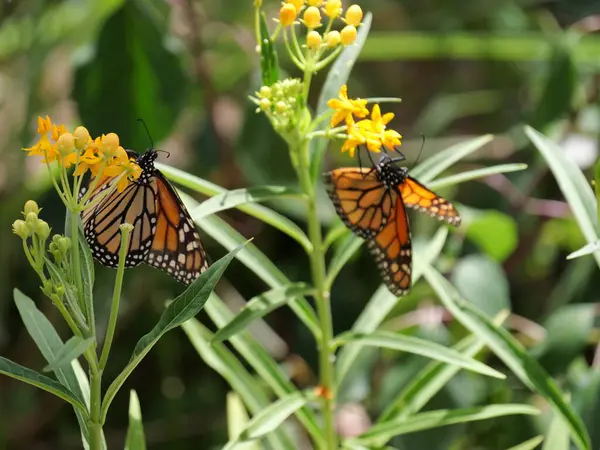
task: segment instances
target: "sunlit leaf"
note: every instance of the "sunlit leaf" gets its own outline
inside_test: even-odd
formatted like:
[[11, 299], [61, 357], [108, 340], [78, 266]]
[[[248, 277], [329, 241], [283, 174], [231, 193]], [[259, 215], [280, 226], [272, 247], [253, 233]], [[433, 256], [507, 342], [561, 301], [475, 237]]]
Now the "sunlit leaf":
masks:
[[129, 415], [129, 425], [128, 427], [125, 445], [125, 450], [145, 450], [146, 446], [141, 410], [139, 399], [135, 390], [130, 390]]

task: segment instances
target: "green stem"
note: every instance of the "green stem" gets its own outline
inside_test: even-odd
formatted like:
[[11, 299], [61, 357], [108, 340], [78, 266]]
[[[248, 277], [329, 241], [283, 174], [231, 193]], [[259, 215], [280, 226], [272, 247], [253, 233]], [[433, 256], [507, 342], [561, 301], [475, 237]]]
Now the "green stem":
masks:
[[88, 424], [88, 431], [90, 442], [89, 441], [90, 450], [102, 450], [102, 438], [101, 403], [101, 388], [102, 372], [98, 370], [96, 359], [96, 355], [92, 352], [92, 354], [86, 356], [90, 365], [90, 418]]
[[77, 292], [77, 299], [82, 310], [86, 316], [87, 324], [89, 328], [91, 337], [95, 338], [96, 334], [95, 327], [94, 309], [91, 297], [89, 298], [84, 298], [84, 293], [82, 284], [80, 258], [79, 245], [79, 214], [76, 210], [71, 212], [71, 235], [72, 249], [71, 249], [73, 268], [73, 277]]
[[121, 235], [121, 239], [118, 265], [111, 306], [110, 314], [107, 331], [99, 365], [100, 371], [105, 368], [108, 358], [114, 335], [119, 309], [120, 300], [128, 246], [129, 242], [129, 236], [133, 227], [128, 223], [120, 225]]
[[337, 450], [337, 437], [334, 425], [334, 404], [335, 395], [333, 359], [334, 355], [331, 345], [333, 334], [332, 320], [330, 302], [330, 293], [325, 286], [326, 274], [324, 248], [320, 222], [317, 211], [317, 204], [315, 186], [311, 183], [310, 172], [308, 141], [304, 141], [299, 149], [291, 149], [298, 152], [298, 164], [297, 168], [301, 186], [308, 199], [308, 206], [307, 217], [309, 238], [313, 245], [312, 251], [309, 253], [313, 285], [316, 290], [315, 299], [322, 335], [319, 345], [319, 358], [320, 382], [324, 428], [326, 450]]

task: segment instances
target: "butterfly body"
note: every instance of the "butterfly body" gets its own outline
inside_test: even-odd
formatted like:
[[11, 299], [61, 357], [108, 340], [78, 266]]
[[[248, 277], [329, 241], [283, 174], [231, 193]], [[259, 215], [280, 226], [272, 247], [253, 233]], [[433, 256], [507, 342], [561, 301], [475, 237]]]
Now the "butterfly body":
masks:
[[[96, 205], [85, 210], [82, 215], [84, 234], [95, 259], [104, 265], [114, 268], [118, 266], [121, 232], [119, 226], [123, 223], [129, 223], [134, 226], [130, 236], [125, 262], [125, 267], [135, 267], [143, 262], [164, 271], [182, 283], [189, 284], [207, 268], [207, 258], [191, 217], [174, 189], [154, 164], [158, 153], [151, 149], [138, 156], [134, 151], [127, 150], [128, 155], [135, 160], [142, 170], [140, 177], [129, 185], [121, 192], [113, 191]], [[94, 191], [89, 199], [90, 203], [109, 186], [110, 182], [101, 183]]]
[[406, 295], [411, 288], [412, 256], [410, 226], [405, 207], [414, 208], [456, 226], [460, 224], [460, 217], [454, 207], [448, 201], [434, 193], [408, 175], [408, 168], [395, 165], [393, 159], [383, 156], [373, 169], [351, 167], [337, 169], [325, 174], [325, 181], [329, 195], [340, 218], [354, 233], [365, 240], [377, 264], [384, 281], [394, 295]]

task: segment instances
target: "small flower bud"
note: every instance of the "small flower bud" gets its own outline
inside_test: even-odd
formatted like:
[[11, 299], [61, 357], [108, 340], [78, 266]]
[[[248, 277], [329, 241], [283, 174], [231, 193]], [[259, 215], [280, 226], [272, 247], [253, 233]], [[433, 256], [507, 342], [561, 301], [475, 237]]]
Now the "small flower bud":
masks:
[[270, 87], [266, 86], [262, 86], [259, 91], [259, 96], [262, 98], [268, 99], [271, 97], [272, 93], [272, 91]]
[[75, 139], [75, 146], [79, 149], [84, 149], [91, 140], [90, 134], [88, 130], [84, 126], [79, 126], [74, 130], [73, 135]]
[[259, 108], [264, 111], [268, 110], [271, 106], [271, 103], [269, 99], [265, 98], [261, 98], [259, 102]]
[[321, 35], [316, 31], [312, 30], [307, 33], [306, 44], [309, 49], [317, 49], [321, 46], [322, 40]]
[[38, 216], [37, 214], [33, 212], [29, 212], [25, 217], [25, 221], [28, 228], [30, 232], [31, 233], [35, 232], [36, 225], [38, 220]]
[[22, 239], [26, 239], [30, 235], [30, 231], [25, 221], [20, 219], [15, 221], [12, 225], [13, 233], [22, 238]]
[[279, 101], [275, 104], [275, 108], [277, 112], [284, 112], [288, 109], [288, 105], [284, 102], [283, 101]]
[[322, 0], [307, 0], [307, 4], [310, 6], [318, 7], [321, 6], [322, 2]]
[[301, 9], [304, 5], [305, 4], [305, 0], [286, 0], [286, 3], [292, 4], [295, 7], [296, 13], [299, 13]]
[[347, 26], [343, 28], [340, 34], [341, 38], [341, 42], [345, 45], [349, 45], [353, 43], [356, 39], [357, 35], [357, 31], [354, 25], [348, 25]]
[[325, 7], [325, 14], [332, 19], [334, 19], [340, 16], [342, 12], [342, 4], [341, 0], [327, 0]]
[[40, 209], [36, 202], [32, 200], [28, 200], [25, 204], [23, 213], [25, 217], [28, 213], [32, 212], [38, 215], [40, 211]]
[[330, 31], [326, 36], [326, 43], [328, 47], [332, 48], [336, 47], [340, 44], [341, 40], [340, 34], [339, 32], [334, 30], [335, 31]]
[[281, 25], [285, 27], [292, 25], [296, 19], [297, 11], [294, 5], [290, 3], [285, 3], [280, 10], [279, 20]]
[[62, 298], [64, 296], [65, 292], [65, 290], [63, 286], [59, 285], [57, 286], [55, 286], [55, 292], [58, 296], [58, 297]]
[[71, 248], [71, 239], [67, 237], [61, 236], [57, 244], [58, 249], [64, 254], [66, 255], [69, 251]]
[[363, 17], [363, 11], [359, 5], [353, 4], [346, 11], [345, 20], [348, 25], [358, 26], [361, 22]]
[[49, 236], [51, 231], [49, 226], [48, 223], [40, 219], [38, 219], [35, 229], [35, 234], [39, 236], [44, 242]]
[[61, 153], [65, 153], [70, 152], [74, 150], [75, 142], [74, 136], [70, 133], [64, 133], [58, 138], [57, 143], [58, 148]]
[[305, 11], [303, 17], [304, 23], [308, 29], [313, 29], [317, 28], [321, 26], [321, 15], [319, 9], [313, 6], [309, 6]]

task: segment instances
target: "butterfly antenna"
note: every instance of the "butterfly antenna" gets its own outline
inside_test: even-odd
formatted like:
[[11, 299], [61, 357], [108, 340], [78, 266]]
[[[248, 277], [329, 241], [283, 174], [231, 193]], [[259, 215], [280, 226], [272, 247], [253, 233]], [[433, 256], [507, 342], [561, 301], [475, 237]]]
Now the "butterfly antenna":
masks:
[[153, 150], [154, 149], [154, 145], [153, 140], [150, 133], [149, 129], [146, 123], [143, 118], [138, 118], [137, 121], [141, 122], [145, 129], [147, 133], [147, 135], [150, 141], [151, 146], [149, 150]]
[[421, 132], [422, 143], [419, 152], [415, 161], [412, 166], [411, 171], [412, 171], [418, 162], [420, 158], [422, 151], [423, 150], [426, 138], [424, 134], [422, 133]]

